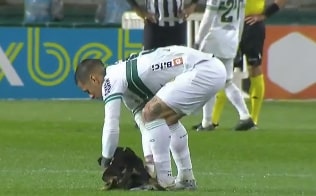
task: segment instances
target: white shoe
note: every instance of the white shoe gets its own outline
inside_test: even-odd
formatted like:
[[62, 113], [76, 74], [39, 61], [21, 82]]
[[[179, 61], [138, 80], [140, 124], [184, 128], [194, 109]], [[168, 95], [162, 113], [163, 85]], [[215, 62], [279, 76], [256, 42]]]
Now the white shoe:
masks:
[[160, 185], [163, 189], [168, 190], [173, 190], [176, 185], [175, 180], [175, 178], [174, 177], [170, 177], [170, 179], [169, 179], [164, 182], [158, 180], [159, 187]]
[[194, 179], [190, 179], [192, 180], [176, 180], [174, 189], [177, 190], [196, 190], [197, 188], [196, 180]]

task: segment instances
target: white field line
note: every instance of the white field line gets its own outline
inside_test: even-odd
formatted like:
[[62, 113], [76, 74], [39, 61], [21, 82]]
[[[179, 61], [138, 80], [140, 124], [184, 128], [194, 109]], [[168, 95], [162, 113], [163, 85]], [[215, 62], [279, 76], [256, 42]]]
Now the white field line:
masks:
[[[288, 173], [267, 173], [263, 174], [253, 173], [235, 173], [215, 172], [194, 172], [199, 175], [210, 176], [224, 176], [245, 177], [253, 177], [260, 176], [264, 178], [269, 177], [289, 177], [308, 178], [312, 178], [316, 177], [315, 175], [310, 174]], [[34, 174], [38, 173], [41, 174], [45, 173], [52, 174], [62, 174], [60, 173], [69, 174], [83, 173], [90, 174], [100, 174], [102, 170], [79, 170], [75, 169], [71, 170], [60, 170], [48, 169], [42, 168], [44, 169], [30, 169], [24, 170], [4, 169], [0, 169], [0, 174], [16, 173], [25, 174]]]

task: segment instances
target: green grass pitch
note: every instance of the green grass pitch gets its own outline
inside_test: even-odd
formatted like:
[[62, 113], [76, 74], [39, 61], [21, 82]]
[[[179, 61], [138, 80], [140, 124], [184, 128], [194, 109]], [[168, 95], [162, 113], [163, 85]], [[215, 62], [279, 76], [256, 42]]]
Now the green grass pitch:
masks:
[[[142, 195], [198, 195], [202, 196], [234, 195], [276, 195], [316, 195], [316, 102], [265, 102], [262, 111], [259, 130], [246, 132], [235, 132], [231, 130], [237, 121], [237, 114], [228, 103], [225, 108], [220, 126], [216, 131], [199, 133], [189, 130], [191, 126], [200, 120], [200, 115], [184, 118], [183, 122], [188, 129], [191, 154], [195, 174], [198, 184], [198, 190], [194, 192], [135, 192], [119, 191], [103, 192], [98, 189], [102, 186], [101, 173], [96, 161], [100, 154], [101, 130], [103, 122], [103, 103], [95, 101], [0, 101], [0, 195], [125, 195], [129, 196]], [[124, 108], [122, 112], [120, 146], [130, 146], [141, 156], [140, 132], [134, 128], [134, 124], [130, 114]]]

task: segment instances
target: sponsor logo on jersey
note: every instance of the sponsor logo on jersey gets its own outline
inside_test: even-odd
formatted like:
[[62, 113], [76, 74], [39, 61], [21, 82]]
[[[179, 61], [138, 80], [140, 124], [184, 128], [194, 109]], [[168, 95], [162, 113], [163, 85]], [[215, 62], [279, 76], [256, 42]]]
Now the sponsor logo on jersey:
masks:
[[172, 59], [171, 61], [167, 61], [158, 63], [152, 65], [152, 71], [162, 70], [177, 66], [182, 65], [183, 65], [183, 58], [181, 57], [177, 57], [179, 58]]
[[178, 57], [178, 58], [173, 59], [173, 64], [174, 66], [183, 65], [183, 61], [182, 57]]

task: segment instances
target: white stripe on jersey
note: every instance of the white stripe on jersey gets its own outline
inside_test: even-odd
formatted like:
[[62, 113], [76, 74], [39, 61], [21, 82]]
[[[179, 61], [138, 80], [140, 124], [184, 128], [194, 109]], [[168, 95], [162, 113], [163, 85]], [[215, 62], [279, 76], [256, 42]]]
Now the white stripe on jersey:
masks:
[[165, 0], [158, 0], [159, 15], [159, 19], [158, 20], [159, 26], [164, 26], [164, 21], [165, 23], [164, 17], [165, 19], [164, 15], [165, 15], [164, 11], [163, 2]]
[[[165, 26], [166, 24], [170, 26], [174, 26], [177, 23], [182, 23], [185, 21], [184, 20], [177, 17], [179, 11], [180, 12], [184, 7], [184, 0], [146, 0], [146, 7], [148, 12], [153, 13], [158, 17], [158, 25], [161, 26]], [[167, 14], [165, 11], [168, 11], [168, 16]], [[165, 8], [166, 5], [166, 10]]]
[[[175, 17], [175, 14], [173, 10], [174, 9], [173, 2], [175, 0], [172, 0], [172, 2], [168, 2], [168, 9], [169, 17]], [[170, 26], [174, 26], [175, 24], [175, 20], [170, 20], [169, 23]]]

